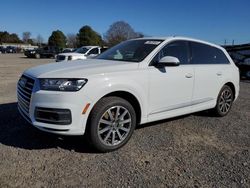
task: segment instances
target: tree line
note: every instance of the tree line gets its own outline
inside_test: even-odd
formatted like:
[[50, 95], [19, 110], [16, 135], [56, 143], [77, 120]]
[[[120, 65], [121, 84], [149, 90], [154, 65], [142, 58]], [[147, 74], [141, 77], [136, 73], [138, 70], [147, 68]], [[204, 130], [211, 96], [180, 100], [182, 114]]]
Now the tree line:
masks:
[[[134, 29], [127, 23], [123, 21], [117, 21], [112, 24], [104, 35], [103, 37], [97, 32], [90, 27], [91, 26], [86, 25], [80, 28], [77, 34], [71, 33], [66, 35], [60, 30], [53, 31], [48, 39], [48, 45], [63, 48], [67, 47], [72, 48], [89, 45], [107, 46], [111, 47], [121, 42], [129, 39], [142, 37], [144, 36], [142, 33], [134, 31]], [[22, 43], [36, 45], [40, 46], [45, 42], [41, 35], [38, 35], [35, 40], [31, 38], [31, 32], [23, 32], [22, 41], [16, 33], [11, 34], [6, 31], [2, 32], [0, 30], [0, 43]]]

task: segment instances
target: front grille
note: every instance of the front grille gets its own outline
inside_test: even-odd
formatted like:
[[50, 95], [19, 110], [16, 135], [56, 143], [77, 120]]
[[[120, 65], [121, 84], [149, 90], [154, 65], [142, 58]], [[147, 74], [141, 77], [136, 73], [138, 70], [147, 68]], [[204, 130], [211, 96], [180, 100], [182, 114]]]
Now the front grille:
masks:
[[22, 75], [18, 82], [17, 86], [17, 90], [18, 106], [19, 110], [20, 108], [21, 113], [25, 118], [29, 120], [29, 111], [30, 103], [32, 92], [34, 86], [34, 82], [35, 82], [33, 79], [28, 77], [24, 75]]
[[65, 56], [61, 55], [57, 55], [57, 59], [58, 61], [62, 61], [65, 60]]

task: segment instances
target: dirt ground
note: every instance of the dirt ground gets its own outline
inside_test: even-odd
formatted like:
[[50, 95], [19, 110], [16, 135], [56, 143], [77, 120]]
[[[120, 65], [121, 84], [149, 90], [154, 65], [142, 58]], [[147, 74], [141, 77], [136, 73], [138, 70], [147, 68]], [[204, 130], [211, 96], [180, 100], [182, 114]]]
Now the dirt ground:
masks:
[[18, 114], [16, 100], [16, 84], [19, 77], [25, 69], [41, 64], [50, 63], [54, 59], [27, 59], [21, 54], [0, 54], [0, 182], [0, 187], [180, 187], [250, 187], [250, 81], [242, 81], [240, 95], [228, 116], [222, 118], [214, 117], [206, 112], [198, 113], [158, 122], [144, 125], [137, 128], [128, 144], [117, 151], [105, 154], [95, 153], [82, 137], [63, 137], [41, 132], [25, 122]]

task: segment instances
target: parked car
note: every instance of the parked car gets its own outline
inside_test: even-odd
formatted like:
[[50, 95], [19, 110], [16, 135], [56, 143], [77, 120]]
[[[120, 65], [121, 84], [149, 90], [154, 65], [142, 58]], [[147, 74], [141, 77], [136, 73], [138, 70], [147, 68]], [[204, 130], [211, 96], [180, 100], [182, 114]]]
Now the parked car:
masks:
[[56, 60], [58, 62], [64, 61], [68, 61], [84, 59], [91, 58], [95, 57], [107, 49], [108, 48], [103, 48], [99, 46], [84, 46], [80, 48], [71, 53], [62, 53], [57, 55]]
[[0, 46], [0, 53], [6, 53], [6, 48], [5, 48], [2, 46]]
[[239, 62], [235, 63], [236, 65], [240, 70], [240, 77], [243, 78], [250, 79], [250, 58], [247, 58], [249, 59], [245, 59], [243, 62]]
[[73, 52], [77, 49], [74, 48], [65, 48], [62, 52], [62, 53], [66, 53]]
[[239, 71], [226, 51], [222, 47], [203, 41], [181, 37], [169, 37], [165, 38], [143, 38], [126, 41], [106, 51], [94, 59], [87, 59], [84, 63], [77, 61], [70, 63], [54, 63], [31, 68], [25, 71], [19, 80], [17, 86], [18, 108], [22, 116], [29, 122], [42, 131], [65, 135], [81, 135], [86, 134], [93, 146], [98, 150], [102, 152], [112, 151], [125, 145], [131, 137], [136, 125], [210, 109], [218, 116], [224, 116], [228, 114], [239, 93]]
[[62, 50], [60, 48], [52, 46], [46, 46], [46, 47], [35, 49], [29, 50], [25, 50], [24, 55], [30, 58], [55, 58], [57, 54], [61, 52]]
[[24, 51], [24, 55], [29, 58], [35, 58], [36, 56], [36, 54], [37, 50], [35, 49], [27, 49], [25, 50]]
[[17, 51], [16, 47], [11, 46], [7, 46], [5, 50], [7, 54], [8, 53], [17, 53]]

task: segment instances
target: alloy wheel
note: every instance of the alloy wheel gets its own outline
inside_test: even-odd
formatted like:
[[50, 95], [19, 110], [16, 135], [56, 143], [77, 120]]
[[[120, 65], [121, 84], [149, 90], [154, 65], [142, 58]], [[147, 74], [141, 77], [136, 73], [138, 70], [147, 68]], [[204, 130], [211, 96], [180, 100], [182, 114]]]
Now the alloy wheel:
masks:
[[99, 121], [98, 126], [98, 136], [100, 140], [104, 145], [111, 146], [115, 146], [119, 144], [126, 139], [131, 129], [132, 119], [131, 120], [131, 115], [127, 109], [125, 107], [121, 106], [113, 106], [104, 112]]
[[222, 92], [219, 99], [219, 110], [222, 111], [220, 112], [224, 114], [228, 113], [229, 109], [230, 110], [232, 104], [233, 98], [233, 96], [231, 90], [227, 89], [226, 89], [223, 91]]

